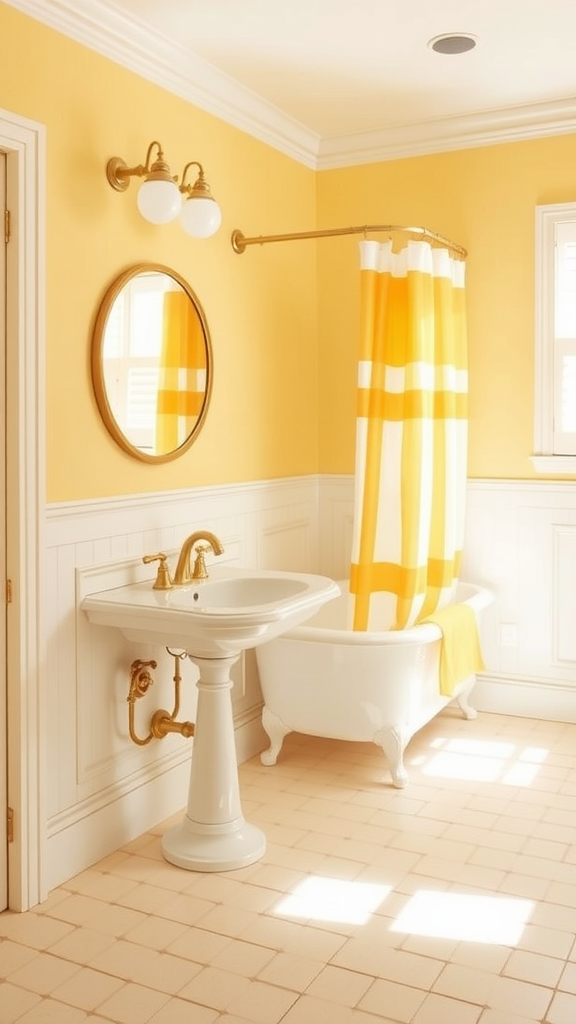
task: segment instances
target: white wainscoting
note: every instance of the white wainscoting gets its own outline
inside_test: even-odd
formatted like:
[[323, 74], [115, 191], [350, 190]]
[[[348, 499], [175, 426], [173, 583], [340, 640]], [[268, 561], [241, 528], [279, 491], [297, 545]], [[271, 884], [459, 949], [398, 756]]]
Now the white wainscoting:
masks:
[[[576, 722], [576, 482], [469, 480], [467, 495], [467, 511], [462, 578], [488, 586], [494, 593], [494, 604], [482, 615], [482, 640], [487, 670], [479, 678], [474, 691], [474, 703], [479, 710], [558, 721]], [[323, 477], [321, 482], [320, 507], [320, 543], [321, 571], [330, 574], [332, 566], [340, 579], [346, 577], [351, 543], [353, 512], [353, 477]]]
[[[313, 478], [212, 488], [48, 506], [46, 524], [46, 738], [47, 758], [44, 799], [48, 829], [44, 857], [48, 890], [186, 805], [191, 742], [174, 735], [140, 748], [129, 740], [127, 699], [130, 667], [135, 658], [158, 661], [152, 688], [134, 707], [139, 735], [146, 735], [152, 712], [160, 706], [172, 710], [175, 661], [164, 649], [130, 644], [115, 630], [91, 625], [79, 605], [86, 594], [137, 580], [154, 579], [155, 567], [142, 565], [142, 554], [166, 551], [172, 562], [184, 538], [201, 527], [217, 533], [225, 548], [223, 558], [236, 564], [314, 572], [317, 563], [318, 479]], [[243, 761], [266, 746], [260, 722], [261, 698], [254, 654], [248, 651], [235, 668], [233, 696], [238, 759]], [[182, 661], [182, 718], [194, 721], [197, 673], [189, 660]]]
[[[79, 606], [84, 594], [135, 579], [151, 578], [151, 570], [140, 562], [144, 553], [167, 552], [172, 559], [187, 534], [203, 527], [214, 531], [224, 543], [225, 558], [240, 565], [320, 572], [338, 579], [347, 577], [352, 538], [353, 480], [349, 475], [299, 478], [48, 506], [45, 532], [48, 588], [45, 615], [47, 630], [45, 803], [47, 824], [45, 863], [47, 886], [51, 888], [185, 806], [189, 774], [190, 742], [175, 735], [139, 748], [128, 738], [126, 701], [130, 666], [135, 657], [158, 660], [154, 686], [136, 706], [137, 727], [144, 732], [155, 707], [171, 707], [174, 663], [164, 649], [135, 647], [111, 630], [89, 624]], [[496, 596], [481, 625], [487, 671], [478, 680], [474, 699], [479, 710], [571, 722], [576, 721], [576, 482], [469, 481], [463, 577], [489, 586]], [[249, 651], [237, 668], [233, 693], [238, 759], [242, 762], [266, 746], [260, 723], [261, 698], [254, 655]], [[183, 662], [183, 718], [194, 719], [196, 670], [189, 661]]]
[[483, 641], [487, 671], [480, 677], [475, 690], [475, 704], [481, 710], [557, 721], [576, 722], [576, 482], [488, 481], [469, 481], [463, 575], [491, 587], [495, 594], [494, 605], [486, 612], [483, 624]]

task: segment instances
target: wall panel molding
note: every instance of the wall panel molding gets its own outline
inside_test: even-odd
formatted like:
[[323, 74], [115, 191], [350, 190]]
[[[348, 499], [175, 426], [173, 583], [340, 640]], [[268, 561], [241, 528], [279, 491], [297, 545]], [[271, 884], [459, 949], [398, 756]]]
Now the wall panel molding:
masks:
[[[189, 742], [174, 736], [139, 749], [127, 739], [126, 670], [135, 656], [155, 656], [125, 641], [117, 631], [91, 625], [78, 607], [84, 593], [151, 575], [141, 562], [143, 553], [166, 549], [172, 561], [184, 538], [195, 529], [209, 528], [222, 538], [226, 559], [240, 565], [318, 572], [340, 579], [348, 576], [352, 537], [354, 483], [352, 475], [324, 475], [49, 506], [46, 518], [46, 579], [51, 581], [44, 608], [48, 651], [45, 702], [47, 710], [46, 848], [44, 857], [48, 889], [172, 815], [185, 805], [189, 774]], [[492, 588], [495, 602], [484, 614], [481, 631], [487, 669], [478, 679], [474, 701], [480, 711], [576, 722], [576, 670], [573, 625], [576, 571], [576, 482], [471, 480], [468, 485], [467, 514], [463, 577]], [[261, 697], [254, 654], [248, 651], [233, 695], [238, 761], [255, 756], [266, 744], [260, 721]], [[151, 710], [170, 700], [173, 671], [165, 652], [156, 652], [161, 667], [149, 706], [142, 707], [143, 722]]]
[[[128, 739], [127, 698], [130, 666], [135, 657], [157, 660], [153, 688], [136, 704], [135, 713], [144, 733], [156, 707], [172, 708], [174, 662], [164, 649], [131, 644], [116, 630], [91, 625], [80, 606], [85, 594], [155, 577], [155, 566], [143, 566], [142, 555], [164, 549], [173, 565], [182, 542], [195, 529], [209, 528], [221, 538], [225, 551], [221, 558], [234, 564], [314, 571], [317, 556], [318, 516], [318, 479], [313, 477], [48, 505], [45, 523], [47, 592], [45, 598], [47, 657], [46, 702], [47, 711], [46, 838], [44, 857], [48, 890], [181, 809], [187, 802], [191, 741], [173, 735], [140, 748]], [[253, 756], [267, 744], [261, 725], [261, 697], [255, 660], [248, 651], [234, 667], [232, 695], [239, 762]], [[192, 661], [182, 661], [182, 718], [195, 721], [197, 671]]]

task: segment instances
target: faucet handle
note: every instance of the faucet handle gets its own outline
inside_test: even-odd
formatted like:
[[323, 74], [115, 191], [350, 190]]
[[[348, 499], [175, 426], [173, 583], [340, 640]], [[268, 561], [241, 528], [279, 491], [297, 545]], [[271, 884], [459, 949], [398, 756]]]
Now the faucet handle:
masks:
[[212, 549], [210, 544], [202, 545], [198, 544], [195, 548], [195, 557], [193, 569], [191, 576], [191, 580], [202, 580], [208, 578], [208, 573], [205, 561], [205, 553]]
[[168, 567], [166, 563], [167, 557], [163, 552], [153, 555], [147, 555], [143, 556], [142, 560], [144, 564], [148, 564], [158, 560], [159, 562], [158, 570], [156, 579], [153, 585], [153, 589], [166, 590], [170, 590], [173, 586]]

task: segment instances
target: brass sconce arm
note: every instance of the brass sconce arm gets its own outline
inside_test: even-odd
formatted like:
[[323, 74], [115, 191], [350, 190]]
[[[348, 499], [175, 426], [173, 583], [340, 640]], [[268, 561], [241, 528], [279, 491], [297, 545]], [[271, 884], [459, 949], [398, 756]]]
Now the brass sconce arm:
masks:
[[167, 648], [168, 652], [174, 659], [175, 663], [174, 688], [174, 706], [171, 714], [163, 709], [156, 710], [152, 717], [148, 734], [144, 737], [138, 736], [135, 728], [134, 717], [134, 708], [136, 701], [145, 695], [154, 681], [149, 670], [157, 667], [156, 660], [144, 661], [137, 659], [131, 663], [129, 694], [127, 700], [129, 707], [129, 734], [132, 741], [139, 746], [147, 745], [153, 738], [160, 739], [171, 733], [176, 733], [188, 738], [194, 736], [195, 728], [194, 723], [187, 721], [180, 722], [176, 720], [180, 706], [180, 691], [181, 677], [179, 661], [187, 657], [186, 652], [174, 653]]
[[[165, 160], [161, 144], [157, 141], [152, 141], [148, 148], [145, 163], [139, 164], [134, 167], [128, 167], [125, 161], [119, 157], [112, 157], [108, 162], [106, 172], [109, 184], [117, 191], [123, 192], [128, 188], [130, 176], [145, 177], [150, 181], [170, 181], [177, 182], [177, 177], [173, 177], [170, 173], [170, 169]], [[153, 163], [151, 162], [154, 146], [157, 150], [157, 156]]]
[[[182, 174], [182, 180], [179, 186], [181, 192], [189, 197], [194, 193], [201, 193], [210, 197], [210, 188], [205, 179], [203, 165], [199, 162], [194, 160], [187, 163], [184, 168]], [[198, 176], [196, 181], [193, 186], [186, 182], [187, 171], [194, 166], [198, 168]]]

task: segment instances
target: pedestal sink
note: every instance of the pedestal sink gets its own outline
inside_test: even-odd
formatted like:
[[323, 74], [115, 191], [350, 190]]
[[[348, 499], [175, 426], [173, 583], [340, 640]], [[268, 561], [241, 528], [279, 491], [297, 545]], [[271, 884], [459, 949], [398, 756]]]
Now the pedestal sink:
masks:
[[87, 596], [81, 604], [91, 623], [118, 628], [129, 641], [183, 649], [199, 668], [197, 715], [193, 744], [187, 812], [182, 822], [164, 834], [162, 850], [166, 859], [184, 869], [204, 871], [223, 871], [243, 867], [259, 859], [265, 853], [266, 841], [263, 831], [245, 821], [240, 801], [232, 706], [230, 669], [244, 649], [255, 647], [283, 633], [310, 617], [320, 605], [340, 594], [337, 584], [327, 577], [310, 574], [254, 570], [218, 565], [210, 569], [210, 579], [165, 591], [154, 590], [151, 582], [128, 585]]

